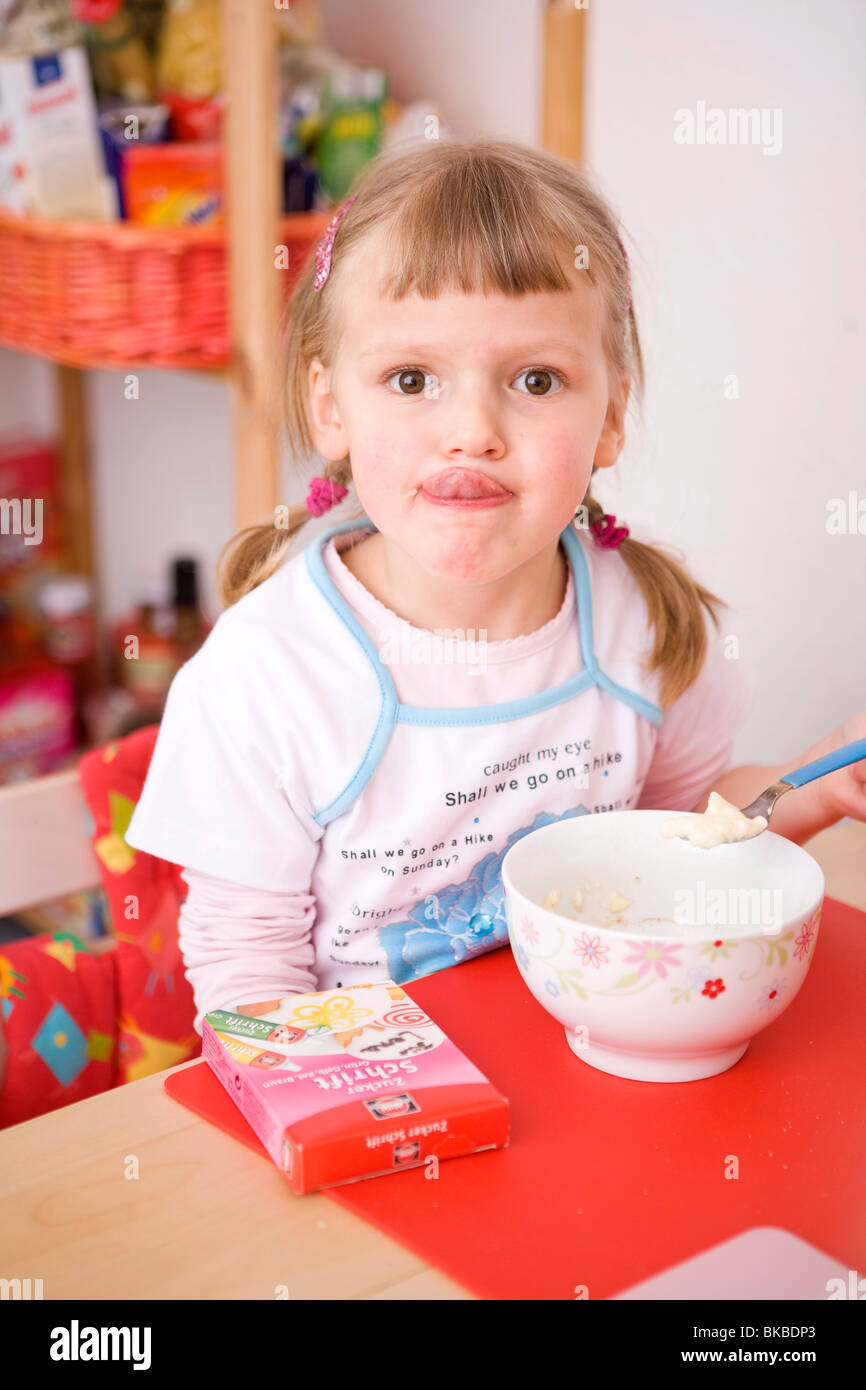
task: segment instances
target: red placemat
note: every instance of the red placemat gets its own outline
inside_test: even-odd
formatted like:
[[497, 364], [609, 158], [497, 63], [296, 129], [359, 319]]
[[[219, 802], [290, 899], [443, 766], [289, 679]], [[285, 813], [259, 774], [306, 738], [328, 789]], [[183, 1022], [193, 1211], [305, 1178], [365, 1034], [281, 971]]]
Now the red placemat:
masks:
[[[574, 1299], [581, 1285], [590, 1299], [604, 1299], [751, 1226], [787, 1228], [856, 1269], [866, 1269], [866, 1032], [862, 1024], [866, 989], [866, 914], [826, 897], [814, 960], [801, 992], [784, 1014], [753, 1040], [741, 1061], [720, 1076], [684, 1083], [648, 1083], [621, 1079], [596, 1071], [570, 1052], [562, 1028], [529, 995], [508, 947], [407, 986], [408, 992], [511, 1101], [511, 1146], [444, 1162], [435, 1181], [420, 1168], [329, 1189], [324, 1195], [361, 1216], [478, 1296], [490, 1299]], [[166, 1077], [168, 1093], [270, 1159], [206, 1063]], [[734, 1157], [740, 1176], [727, 1178]]]

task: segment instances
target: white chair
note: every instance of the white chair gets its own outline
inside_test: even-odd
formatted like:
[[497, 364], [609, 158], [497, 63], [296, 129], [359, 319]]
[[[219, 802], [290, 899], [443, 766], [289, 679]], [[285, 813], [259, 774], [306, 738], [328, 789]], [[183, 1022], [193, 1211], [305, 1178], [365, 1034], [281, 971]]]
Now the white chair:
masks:
[[[93, 829], [92, 820], [80, 787], [77, 768], [71, 769], [0, 788], [0, 917], [67, 895], [98, 887], [101, 881], [100, 868], [91, 843]], [[113, 938], [105, 938], [92, 945], [97, 951], [113, 944]]]

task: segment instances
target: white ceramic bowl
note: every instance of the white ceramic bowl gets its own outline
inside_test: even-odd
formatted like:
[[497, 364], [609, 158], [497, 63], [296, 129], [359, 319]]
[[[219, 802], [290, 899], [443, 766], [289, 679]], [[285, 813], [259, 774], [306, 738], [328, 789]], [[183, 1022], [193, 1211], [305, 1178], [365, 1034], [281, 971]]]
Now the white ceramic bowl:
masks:
[[[536, 1000], [563, 1025], [574, 1054], [601, 1071], [640, 1081], [682, 1081], [704, 1078], [726, 1070], [742, 1056], [751, 1040], [789, 1005], [801, 987], [815, 948], [824, 894], [824, 875], [811, 854], [769, 829], [753, 839], [706, 850], [681, 839], [664, 839], [660, 827], [674, 812], [645, 810], [576, 815], [527, 833], [507, 851], [501, 864], [509, 938], [520, 973]], [[633, 901], [619, 914], [607, 906], [614, 891]], [[544, 906], [551, 888], [561, 893], [555, 910]], [[575, 888], [583, 893], [583, 911], [574, 908]]]

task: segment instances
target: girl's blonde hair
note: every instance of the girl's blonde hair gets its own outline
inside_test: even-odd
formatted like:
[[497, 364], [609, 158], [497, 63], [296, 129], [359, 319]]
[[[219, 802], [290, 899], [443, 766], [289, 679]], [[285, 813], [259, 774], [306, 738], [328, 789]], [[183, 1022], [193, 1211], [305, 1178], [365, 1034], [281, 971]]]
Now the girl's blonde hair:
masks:
[[[345, 272], [351, 253], [370, 233], [387, 228], [392, 273], [379, 288], [382, 295], [397, 301], [413, 291], [428, 299], [445, 292], [498, 292], [510, 295], [571, 289], [562, 261], [581, 263], [603, 299], [603, 342], [612, 396], [622, 398], [625, 377], [633, 379], [639, 401], [644, 393], [643, 362], [625, 258], [615, 217], [588, 179], [563, 158], [509, 141], [484, 137], [470, 140], [428, 141], [381, 154], [367, 163], [348, 192], [357, 196], [340, 223], [333, 247], [331, 272], [322, 291], [314, 290], [314, 256], [289, 296], [284, 317], [284, 350], [281, 368], [286, 438], [293, 457], [315, 454], [310, 422], [308, 368], [315, 357], [327, 367], [334, 362], [339, 335], [341, 297], [350, 291]], [[660, 705], [667, 707], [693, 682], [703, 666], [708, 645], [702, 604], [719, 629], [715, 608], [726, 604], [689, 575], [684, 565], [657, 546], [627, 537], [618, 549], [642, 590], [655, 638], [647, 669], [661, 671]], [[293, 540], [311, 518], [306, 504], [278, 509], [279, 519], [243, 530], [222, 550], [218, 583], [222, 602], [229, 606], [269, 577], [286, 560]], [[350, 456], [324, 465], [321, 475], [348, 488], [352, 479]], [[583, 500], [590, 526], [604, 515], [604, 506], [591, 495], [591, 484]]]

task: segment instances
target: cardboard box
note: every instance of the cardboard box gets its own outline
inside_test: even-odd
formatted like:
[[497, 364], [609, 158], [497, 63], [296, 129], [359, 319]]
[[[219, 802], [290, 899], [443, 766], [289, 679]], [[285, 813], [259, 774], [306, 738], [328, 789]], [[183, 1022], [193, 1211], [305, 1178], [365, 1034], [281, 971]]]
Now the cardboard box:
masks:
[[0, 203], [15, 213], [50, 219], [110, 220], [116, 202], [111, 183], [106, 174], [90, 71], [85, 49], [77, 45], [52, 54], [0, 57]]
[[51, 669], [46, 662], [11, 677], [0, 669], [0, 785], [27, 780], [56, 771], [70, 759], [75, 747], [75, 720], [74, 687], [70, 673], [61, 669]]
[[203, 1055], [296, 1193], [303, 1193], [509, 1144], [509, 1103], [401, 987], [388, 981], [244, 1005], [241, 1012], [211, 1011], [203, 1021]]
[[188, 225], [222, 226], [223, 217], [222, 171], [223, 159], [221, 145], [211, 142], [192, 142], [131, 145], [120, 153], [120, 177], [126, 216], [129, 221], [147, 226]]

